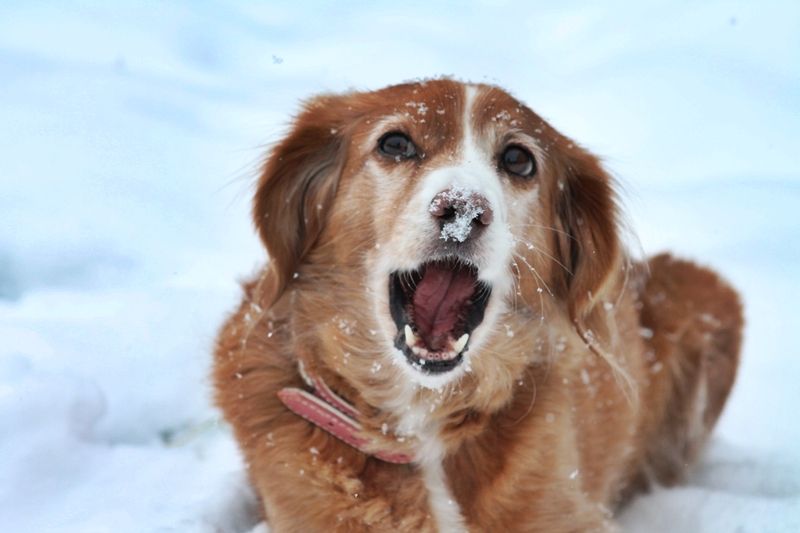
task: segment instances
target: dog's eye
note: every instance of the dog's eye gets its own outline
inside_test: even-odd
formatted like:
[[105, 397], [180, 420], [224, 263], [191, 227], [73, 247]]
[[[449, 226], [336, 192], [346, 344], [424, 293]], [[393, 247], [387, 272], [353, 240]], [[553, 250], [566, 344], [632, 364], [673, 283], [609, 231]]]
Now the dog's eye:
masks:
[[407, 159], [417, 156], [417, 151], [415, 145], [407, 135], [399, 132], [389, 132], [381, 137], [378, 143], [378, 150], [384, 155], [395, 158], [396, 160]]
[[526, 149], [516, 145], [511, 145], [506, 148], [501, 157], [501, 165], [504, 170], [511, 174], [522, 177], [528, 178], [533, 176], [536, 171], [536, 163], [532, 154]]

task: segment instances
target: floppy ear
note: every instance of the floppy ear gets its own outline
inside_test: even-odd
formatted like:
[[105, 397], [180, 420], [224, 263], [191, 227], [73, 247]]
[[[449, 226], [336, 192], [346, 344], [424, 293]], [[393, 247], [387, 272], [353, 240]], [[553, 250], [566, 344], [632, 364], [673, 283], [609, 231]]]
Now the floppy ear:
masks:
[[266, 289], [270, 301], [274, 302], [282, 293], [288, 281], [314, 245], [322, 230], [335, 196], [341, 172], [345, 162], [347, 140], [344, 126], [348, 124], [347, 115], [352, 113], [352, 107], [345, 104], [346, 96], [321, 96], [307, 102], [288, 135], [274, 148], [264, 166], [255, 193], [253, 209], [254, 222], [267, 249], [270, 262]]
[[563, 295], [567, 300], [570, 317], [574, 323], [580, 325], [584, 323], [613, 278], [612, 273], [620, 265], [621, 254], [618, 230], [618, 212], [612, 179], [602, 168], [596, 157], [582, 151], [576, 154], [571, 154], [561, 167], [560, 185], [557, 194], [557, 218], [562, 230], [558, 242], [560, 260], [570, 271], [562, 273], [564, 277], [561, 284]]

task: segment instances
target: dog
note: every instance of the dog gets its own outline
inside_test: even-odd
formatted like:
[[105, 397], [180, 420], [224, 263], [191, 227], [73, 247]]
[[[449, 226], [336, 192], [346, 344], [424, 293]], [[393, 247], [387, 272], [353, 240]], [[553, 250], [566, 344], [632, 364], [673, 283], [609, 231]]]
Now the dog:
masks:
[[307, 101], [289, 131], [268, 156], [254, 194], [253, 218], [269, 257], [264, 269], [244, 285], [243, 301], [221, 329], [216, 345], [213, 375], [217, 404], [232, 427], [271, 531], [528, 531], [561, 532], [617, 531], [612, 514], [640, 490], [682, 481], [708, 437], [734, 384], [744, 319], [738, 293], [712, 271], [664, 253], [638, 262], [624, 246], [615, 184], [598, 159], [499, 87], [435, 79], [396, 85], [375, 91], [317, 96]]

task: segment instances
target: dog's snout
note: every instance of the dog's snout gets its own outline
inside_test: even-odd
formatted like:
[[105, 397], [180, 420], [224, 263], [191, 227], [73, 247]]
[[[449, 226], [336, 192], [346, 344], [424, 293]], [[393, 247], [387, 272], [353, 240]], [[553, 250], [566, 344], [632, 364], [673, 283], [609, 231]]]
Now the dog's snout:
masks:
[[486, 197], [477, 191], [458, 188], [451, 188], [440, 192], [433, 198], [429, 210], [432, 216], [438, 221], [443, 237], [447, 240], [465, 241], [476, 229], [484, 228], [492, 222], [493, 214], [490, 203]]

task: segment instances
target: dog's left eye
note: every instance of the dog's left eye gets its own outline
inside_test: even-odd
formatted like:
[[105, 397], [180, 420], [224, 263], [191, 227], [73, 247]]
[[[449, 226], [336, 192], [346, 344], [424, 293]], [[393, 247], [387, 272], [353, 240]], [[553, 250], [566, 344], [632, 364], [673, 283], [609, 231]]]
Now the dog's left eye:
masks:
[[526, 149], [517, 145], [511, 145], [506, 148], [500, 158], [500, 164], [504, 170], [511, 174], [521, 177], [528, 178], [533, 176], [536, 172], [536, 163], [532, 154]]
[[384, 155], [398, 159], [409, 159], [416, 156], [417, 152], [415, 145], [408, 136], [400, 132], [389, 132], [381, 137], [378, 143], [378, 150]]

